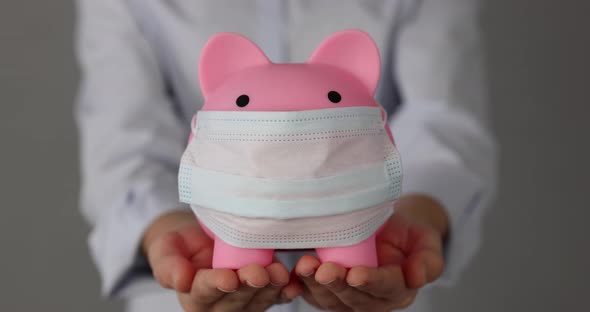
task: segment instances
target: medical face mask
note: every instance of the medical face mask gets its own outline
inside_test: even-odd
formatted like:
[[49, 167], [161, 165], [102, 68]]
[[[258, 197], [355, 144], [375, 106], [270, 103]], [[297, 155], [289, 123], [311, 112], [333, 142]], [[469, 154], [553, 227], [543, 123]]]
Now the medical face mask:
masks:
[[190, 205], [202, 224], [224, 241], [237, 247], [286, 249], [346, 246], [361, 242], [373, 234], [391, 215], [394, 201], [399, 196], [402, 176], [400, 158], [386, 131], [381, 109], [377, 107], [349, 107], [341, 108], [286, 112], [227, 111], [200, 111], [193, 126], [193, 138], [182, 157], [179, 176], [180, 200]]

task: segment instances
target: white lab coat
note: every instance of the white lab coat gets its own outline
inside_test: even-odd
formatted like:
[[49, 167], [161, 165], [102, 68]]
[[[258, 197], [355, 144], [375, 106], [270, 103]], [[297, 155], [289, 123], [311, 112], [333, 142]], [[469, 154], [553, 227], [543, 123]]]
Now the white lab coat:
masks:
[[[205, 41], [216, 32], [225, 31], [239, 32], [254, 40], [275, 62], [304, 62], [322, 39], [341, 29], [357, 28], [367, 31], [376, 40], [383, 58], [382, 76], [376, 97], [392, 116], [391, 125], [404, 165], [403, 192], [428, 194], [439, 200], [447, 209], [451, 223], [450, 240], [446, 250], [447, 266], [440, 284], [455, 279], [477, 250], [482, 216], [493, 194], [495, 179], [495, 145], [487, 126], [487, 101], [478, 28], [478, 0], [335, 0], [331, 1], [287, 0], [270, 1], [192, 0], [147, 1], [139, 0], [78, 0], [79, 13], [77, 50], [82, 71], [82, 80], [76, 114], [80, 131], [82, 172], [82, 212], [92, 226], [89, 246], [101, 277], [103, 295], [128, 297], [131, 311], [172, 311], [179, 309], [173, 294], [157, 287], [139, 250], [142, 233], [155, 218], [173, 209], [188, 209], [178, 203], [177, 184], [177, 168], [188, 137], [190, 119], [203, 103], [196, 74], [199, 55]], [[427, 295], [421, 295], [412, 310], [426, 311]], [[310, 308], [303, 303], [290, 305], [288, 309], [306, 311]]]

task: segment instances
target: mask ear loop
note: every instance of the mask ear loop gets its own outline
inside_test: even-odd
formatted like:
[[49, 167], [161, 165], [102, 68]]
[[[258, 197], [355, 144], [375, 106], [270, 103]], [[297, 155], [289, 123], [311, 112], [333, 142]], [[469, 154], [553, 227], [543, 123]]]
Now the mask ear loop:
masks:
[[196, 132], [197, 119], [197, 115], [195, 114], [192, 119], [191, 122], [191, 130], [189, 136], [187, 145], [188, 143], [189, 145], [192, 141]]
[[391, 141], [394, 146], [396, 145], [395, 142], [392, 132], [389, 126], [387, 113], [383, 107], [381, 105], [380, 108], [382, 113], [382, 117], [384, 124], [384, 126]]

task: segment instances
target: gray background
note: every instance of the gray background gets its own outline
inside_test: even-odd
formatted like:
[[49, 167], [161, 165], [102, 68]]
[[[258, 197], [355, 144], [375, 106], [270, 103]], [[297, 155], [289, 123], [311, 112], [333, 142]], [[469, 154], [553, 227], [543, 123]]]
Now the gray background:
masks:
[[[590, 68], [590, 3], [585, 1], [525, 0], [498, 1], [488, 0], [483, 20], [485, 40], [488, 52], [493, 105], [494, 126], [502, 149], [500, 197], [485, 221], [485, 239], [483, 248], [456, 288], [437, 291], [438, 311], [584, 311], [590, 293], [586, 281], [590, 276], [590, 251], [587, 230], [590, 219], [587, 197], [590, 173], [588, 72]], [[72, 118], [72, 107], [78, 76], [72, 49], [72, 37], [75, 14], [71, 1], [1, 0], [0, 6], [0, 247], [0, 311], [121, 311], [122, 304], [104, 302], [98, 297], [99, 283], [85, 246], [87, 230], [77, 211], [78, 169], [76, 130]]]

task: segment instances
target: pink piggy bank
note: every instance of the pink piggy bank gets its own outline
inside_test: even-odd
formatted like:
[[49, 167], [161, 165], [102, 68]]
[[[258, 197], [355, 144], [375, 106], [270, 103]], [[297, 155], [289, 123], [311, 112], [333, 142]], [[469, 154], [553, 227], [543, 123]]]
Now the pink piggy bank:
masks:
[[374, 267], [378, 265], [375, 238], [380, 228], [393, 212], [393, 203], [400, 195], [401, 163], [384, 111], [373, 98], [379, 80], [380, 62], [378, 50], [372, 39], [363, 31], [347, 30], [332, 35], [320, 45], [305, 64], [273, 64], [254, 43], [242, 36], [231, 33], [220, 33], [210, 39], [203, 50], [200, 61], [199, 76], [205, 104], [193, 119], [191, 138], [181, 161], [179, 173], [179, 191], [181, 201], [190, 204], [203, 228], [214, 241], [213, 267], [237, 269], [253, 263], [265, 266], [272, 262], [274, 251], [278, 249], [315, 249], [321, 262], [335, 262], [345, 267], [362, 266]]

